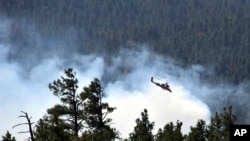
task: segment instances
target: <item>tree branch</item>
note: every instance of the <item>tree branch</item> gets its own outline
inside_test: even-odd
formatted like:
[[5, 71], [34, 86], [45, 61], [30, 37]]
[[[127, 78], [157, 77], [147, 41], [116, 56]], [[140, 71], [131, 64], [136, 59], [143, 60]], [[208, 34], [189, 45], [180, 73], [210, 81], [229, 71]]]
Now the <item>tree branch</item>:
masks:
[[27, 122], [28, 123], [22, 123], [14, 125], [12, 128], [14, 128], [18, 126], [28, 124], [29, 128], [29, 131], [21, 131], [17, 133], [30, 133], [30, 135], [31, 141], [35, 141], [33, 134], [32, 128], [31, 125], [35, 123], [30, 121], [30, 119], [33, 117], [29, 117], [27, 112], [21, 111], [24, 115], [21, 115], [17, 117], [19, 118], [23, 117], [26, 118]]

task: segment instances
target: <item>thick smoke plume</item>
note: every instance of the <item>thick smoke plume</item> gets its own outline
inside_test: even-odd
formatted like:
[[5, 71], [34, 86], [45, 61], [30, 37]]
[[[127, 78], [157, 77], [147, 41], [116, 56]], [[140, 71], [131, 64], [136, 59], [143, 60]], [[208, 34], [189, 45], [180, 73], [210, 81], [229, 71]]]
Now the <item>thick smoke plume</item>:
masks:
[[[105, 54], [94, 52], [86, 54], [85, 52], [79, 53], [77, 42], [79, 40], [77, 36], [77, 31], [67, 31], [60, 37], [54, 37], [49, 35], [45, 37], [40, 35], [36, 30], [35, 26], [26, 22], [25, 20], [14, 20], [4, 17], [0, 17], [0, 75], [0, 91], [1, 89], [0, 101], [2, 105], [0, 109], [1, 114], [0, 118], [1, 124], [0, 134], [4, 135], [7, 129], [16, 136], [18, 140], [22, 140], [28, 136], [15, 133], [28, 129], [25, 126], [13, 129], [10, 128], [17, 123], [24, 122], [18, 118], [20, 111], [24, 111], [33, 117], [32, 121], [36, 121], [46, 113], [46, 109], [59, 102], [48, 89], [48, 84], [63, 75], [63, 70], [71, 66], [77, 72], [77, 76], [80, 83], [80, 91], [83, 86], [87, 86], [94, 77], [99, 78], [103, 84], [106, 95], [105, 101], [118, 108], [109, 116], [114, 120], [112, 126], [117, 128], [123, 137], [127, 137], [128, 133], [132, 132], [135, 124], [135, 119], [139, 117], [144, 108], [147, 108], [149, 113], [149, 120], [155, 122], [155, 132], [169, 122], [175, 122], [179, 120], [183, 122], [183, 132], [188, 133], [190, 125], [195, 125], [198, 119], [203, 119], [209, 122], [210, 117], [215, 111], [219, 111], [228, 106], [233, 106], [234, 113], [238, 118], [237, 122], [242, 123], [249, 123], [249, 113], [245, 107], [249, 107], [249, 82], [247, 81], [237, 86], [226, 84], [213, 85], [204, 81], [204, 74], [213, 77], [212, 70], [195, 64], [187, 68], [182, 68], [175, 61], [168, 57], [155, 54], [147, 44], [127, 43], [134, 48], [129, 50], [121, 47], [120, 52], [108, 57]], [[164, 91], [149, 81], [152, 76], [159, 82], [168, 81], [173, 92]]]

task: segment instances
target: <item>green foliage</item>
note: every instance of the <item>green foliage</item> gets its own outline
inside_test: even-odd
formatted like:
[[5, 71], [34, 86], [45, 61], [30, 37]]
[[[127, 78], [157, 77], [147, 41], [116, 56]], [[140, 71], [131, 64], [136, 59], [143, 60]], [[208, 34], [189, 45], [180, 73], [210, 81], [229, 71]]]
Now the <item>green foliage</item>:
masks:
[[[87, 136], [91, 136], [95, 140], [99, 141], [100, 140], [111, 140], [116, 138], [118, 134], [117, 133], [114, 129], [109, 126], [112, 120], [110, 118], [106, 118], [108, 114], [113, 112], [115, 109], [114, 107], [110, 107], [108, 104], [103, 102], [104, 94], [103, 89], [100, 82], [97, 78], [95, 78], [88, 87], [84, 87], [83, 92], [80, 94], [82, 99], [85, 101], [83, 105], [84, 109], [84, 113], [86, 116], [85, 122], [91, 130], [92, 131], [86, 132], [82, 135], [89, 137]], [[90, 135], [85, 135], [88, 134]]]
[[187, 137], [187, 141], [207, 141], [208, 135], [207, 136], [208, 132], [208, 129], [205, 121], [201, 119], [200, 121], [199, 119], [195, 127], [190, 126], [192, 127], [190, 127], [191, 130]]
[[81, 105], [83, 101], [81, 99], [78, 93], [77, 92], [78, 85], [78, 81], [76, 77], [76, 73], [75, 72], [74, 73], [72, 68], [69, 68], [65, 70], [65, 75], [67, 76], [62, 76], [61, 79], [56, 80], [49, 84], [49, 87], [55, 96], [59, 97], [61, 101], [64, 104], [60, 105], [57, 105], [54, 107], [48, 110], [48, 112], [56, 117], [63, 116], [65, 116], [67, 121], [69, 125], [69, 129], [73, 131], [75, 136], [78, 137], [78, 133], [83, 127], [82, 123], [84, 119], [84, 117], [83, 110]]
[[[34, 134], [37, 141], [60, 141], [64, 140], [83, 141], [108, 141], [118, 139], [118, 131], [110, 126], [112, 119], [106, 116], [115, 110], [115, 107], [110, 107], [108, 103], [102, 102], [105, 95], [100, 81], [96, 78], [92, 81], [88, 87], [84, 87], [82, 92], [78, 94], [77, 92], [78, 86], [78, 81], [76, 77], [76, 73], [70, 68], [65, 70], [65, 75], [49, 84], [49, 88], [55, 96], [59, 97], [62, 103], [63, 104], [57, 104], [47, 110], [48, 115], [46, 115], [41, 119], [40, 119], [36, 125]], [[153, 135], [152, 131], [154, 127], [154, 122], [149, 121], [147, 108], [141, 114], [141, 118], [136, 119], [136, 125], [133, 132], [129, 134], [129, 139], [125, 140], [136, 141], [202, 141], [229, 141], [229, 126], [235, 122], [236, 118], [232, 113], [232, 107], [228, 107], [221, 113], [217, 113], [211, 118], [209, 126], [204, 120], [198, 120], [195, 127], [190, 127], [191, 131], [186, 137], [181, 133], [182, 123], [178, 119], [175, 126], [172, 122], [166, 124], [163, 129], [160, 128], [155, 136]], [[12, 137], [8, 130], [6, 135], [2, 137], [2, 141], [15, 141], [15, 137]], [[18, 117], [26, 117], [28, 121], [29, 125], [31, 125], [30, 118], [27, 113], [23, 112], [25, 114]], [[84, 131], [79, 138], [78, 133], [82, 128], [83, 129], [85, 123], [87, 125]], [[28, 123], [22, 123], [14, 126], [24, 125]]]
[[[100, 81], [96, 77], [91, 83], [88, 87], [84, 87], [82, 92], [77, 93], [78, 85], [78, 81], [76, 77], [76, 73], [70, 68], [65, 70], [65, 76], [62, 76], [61, 79], [56, 80], [49, 84], [49, 87], [55, 96], [59, 97], [62, 103], [63, 104], [57, 104], [53, 107], [47, 110], [48, 115], [44, 116], [44, 118], [39, 120], [36, 126], [35, 137], [40, 141], [48, 140], [55, 141], [67, 140], [82, 141], [92, 140], [97, 141], [108, 141], [113, 140], [118, 137], [118, 131], [115, 129], [110, 127], [111, 119], [106, 117], [108, 114], [113, 112], [116, 108], [108, 106], [108, 103], [103, 102], [104, 94]], [[78, 136], [79, 131], [85, 127], [84, 131], [82, 136]]]
[[[110, 126], [112, 119], [106, 116], [115, 110], [115, 107], [111, 107], [106, 103], [102, 101], [105, 96], [102, 86], [99, 79], [95, 78], [88, 87], [84, 87], [82, 92], [78, 94], [77, 92], [78, 85], [78, 81], [75, 74], [71, 68], [65, 70], [66, 75], [55, 81], [49, 84], [49, 88], [52, 90], [54, 95], [58, 96], [63, 104], [57, 104], [47, 110], [47, 114], [36, 123], [34, 134], [36, 138], [32, 140], [43, 141], [60, 141], [64, 140], [83, 141], [109, 141], [119, 139], [119, 132]], [[191, 131], [186, 136], [181, 133], [182, 123], [178, 119], [175, 126], [171, 121], [165, 125], [163, 129], [159, 129], [157, 134], [153, 135], [152, 131], [154, 127], [154, 122], [149, 121], [147, 108], [141, 114], [141, 118], [137, 118], [135, 127], [133, 132], [129, 134], [129, 138], [125, 141], [200, 141], [229, 141], [229, 126], [235, 122], [236, 116], [232, 114], [232, 107], [228, 107], [221, 113], [217, 113], [211, 118], [209, 126], [204, 120], [198, 120], [195, 127], [190, 127]], [[2, 137], [2, 141], [15, 141], [15, 137], [12, 137], [11, 134], [7, 131], [6, 135]], [[26, 115], [22, 115], [19, 117], [26, 117], [30, 123], [30, 118], [27, 113], [23, 112]], [[78, 136], [78, 132], [85, 126], [86, 127], [80, 136]], [[13, 126], [22, 125], [24, 123]]]
[[186, 139], [188, 141], [229, 141], [229, 137], [230, 130], [229, 128], [230, 124], [234, 124], [236, 118], [232, 113], [232, 107], [227, 108], [229, 109], [225, 108], [224, 107], [224, 111], [221, 113], [217, 113], [217, 111], [213, 117], [211, 117], [210, 125], [206, 125], [205, 121], [203, 120], [198, 120], [198, 121], [195, 127], [191, 127], [191, 130], [188, 135]]
[[134, 130], [133, 132], [129, 134], [129, 140], [132, 141], [152, 141], [154, 140], [152, 132], [154, 126], [154, 122], [151, 122], [149, 121], [147, 109], [143, 109], [145, 110], [141, 113], [141, 119], [136, 119], [136, 127], [135, 125]]
[[163, 129], [164, 130], [160, 129], [159, 129], [157, 134], [156, 137], [156, 141], [183, 141], [184, 139], [184, 137], [181, 132], [182, 122], [181, 123], [178, 119], [175, 126], [172, 122], [171, 122], [165, 125]]
[[68, 126], [61, 118], [60, 120], [59, 115], [55, 114], [52, 113], [51, 115], [47, 115], [42, 118], [44, 119], [41, 119], [37, 122], [36, 127], [35, 133], [36, 141], [55, 141], [70, 140], [70, 133], [66, 130], [70, 128]]
[[2, 136], [2, 140], [0, 141], [16, 141], [15, 137], [12, 137], [12, 136], [9, 132], [8, 130], [5, 135], [6, 136]]
[[108, 126], [104, 127], [100, 129], [95, 129], [91, 131], [92, 130], [87, 131], [83, 133], [81, 138], [79, 139], [82, 141], [112, 141], [118, 138], [119, 138], [118, 135], [118, 131], [117, 131], [113, 128], [109, 127], [111, 126]]
[[211, 122], [209, 126], [208, 127], [208, 140], [215, 141], [229, 141], [229, 135], [230, 131], [229, 128], [230, 124], [234, 124], [235, 120], [236, 120], [236, 116], [232, 115], [232, 107], [227, 108], [229, 109], [225, 108], [224, 107], [224, 112], [219, 114], [219, 113], [216, 112], [214, 116], [214, 117], [211, 118]]

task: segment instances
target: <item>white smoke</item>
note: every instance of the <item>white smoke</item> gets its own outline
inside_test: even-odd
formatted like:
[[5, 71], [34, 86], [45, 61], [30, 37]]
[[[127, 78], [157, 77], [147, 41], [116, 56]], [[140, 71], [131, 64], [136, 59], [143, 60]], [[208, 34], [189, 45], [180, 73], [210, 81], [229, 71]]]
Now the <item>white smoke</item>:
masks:
[[[75, 43], [71, 43], [69, 48], [67, 41], [52, 38], [50, 39], [41, 37], [35, 30], [35, 28], [29, 28], [28, 32], [29, 38], [16, 41], [10, 40], [11, 33], [11, 26], [12, 22], [4, 17], [0, 22], [0, 33], [6, 33], [4, 36], [0, 36], [0, 91], [1, 89], [0, 101], [2, 105], [0, 109], [1, 114], [0, 118], [1, 124], [0, 135], [4, 135], [8, 129], [19, 140], [23, 140], [27, 138], [29, 134], [16, 134], [20, 131], [26, 131], [28, 128], [24, 126], [17, 127], [12, 130], [12, 126], [18, 123], [25, 122], [25, 119], [19, 119], [20, 111], [28, 112], [34, 122], [35, 122], [45, 114], [48, 109], [60, 101], [48, 90], [48, 84], [63, 75], [64, 68], [72, 67], [77, 73], [77, 77], [79, 81], [79, 91], [90, 83], [95, 76], [103, 81], [104, 90], [107, 96], [105, 99], [111, 106], [118, 107], [110, 116], [114, 120], [112, 126], [118, 130], [123, 138], [127, 137], [135, 125], [135, 119], [140, 118], [140, 114], [144, 108], [148, 108], [149, 120], [155, 122], [154, 134], [168, 122], [175, 122], [179, 120], [183, 122], [183, 133], [188, 133], [190, 125], [195, 125], [198, 119], [202, 119], [209, 121], [211, 114], [211, 106], [213, 111], [217, 108], [222, 109], [227, 100], [230, 95], [233, 99], [230, 104], [240, 107], [239, 99], [246, 99], [241, 101], [245, 105], [249, 98], [245, 94], [247, 85], [232, 86], [224, 84], [218, 86], [214, 86], [201, 81], [201, 74], [207, 73], [207, 69], [199, 65], [194, 65], [187, 68], [183, 68], [177, 65], [175, 61], [168, 57], [158, 55], [151, 50], [144, 44], [129, 43], [134, 49], [121, 49], [119, 53], [107, 58], [95, 53], [84, 55], [77, 52], [74, 46]], [[152, 76], [155, 77], [155, 81], [163, 82], [167, 80], [173, 92], [171, 93], [160, 88], [149, 81]], [[22, 46], [23, 41], [28, 44], [36, 43], [33, 50], [25, 46]], [[231, 93], [236, 93], [239, 98]], [[32, 39], [30, 34], [35, 35]], [[67, 34], [62, 35], [67, 36]]]
[[[169, 122], [175, 122], [179, 120], [183, 122], [183, 133], [188, 133], [190, 125], [195, 125], [198, 119], [203, 119], [207, 121], [209, 120], [210, 114], [209, 109], [206, 104], [193, 95], [188, 88], [183, 86], [183, 80], [189, 79], [191, 83], [199, 76], [195, 70], [197, 67], [184, 70], [174, 65], [174, 62], [170, 59], [165, 59], [149, 51], [145, 45], [135, 45], [144, 49], [142, 50], [121, 50], [120, 54], [114, 60], [112, 68], [107, 68], [111, 75], [118, 75], [116, 81], [108, 83], [105, 89], [106, 93], [110, 96], [106, 100], [112, 105], [116, 106], [117, 110], [112, 115], [114, 121], [114, 125], [121, 133], [123, 137], [128, 137], [128, 134], [132, 132], [135, 125], [135, 119], [141, 117], [140, 114], [144, 108], [148, 109], [150, 121], [155, 121], [155, 133], [159, 128], [163, 128], [164, 125]], [[152, 83], [150, 81], [151, 76], [159, 76], [168, 80], [170, 86], [173, 92], [171, 93], [158, 87]], [[128, 69], [124, 77], [119, 76], [119, 66], [122, 65], [124, 69]], [[180, 78], [179, 76], [188, 71], [191, 77], [184, 76]], [[161, 82], [163, 80], [157, 80]]]

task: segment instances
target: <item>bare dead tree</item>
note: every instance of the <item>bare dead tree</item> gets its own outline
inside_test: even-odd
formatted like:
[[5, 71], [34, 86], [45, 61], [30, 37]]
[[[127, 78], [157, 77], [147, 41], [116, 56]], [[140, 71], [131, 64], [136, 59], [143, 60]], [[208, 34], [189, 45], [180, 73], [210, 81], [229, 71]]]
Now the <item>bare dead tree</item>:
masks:
[[21, 111], [24, 115], [21, 115], [17, 117], [20, 118], [26, 118], [27, 122], [23, 123], [20, 123], [13, 126], [12, 128], [14, 128], [21, 125], [28, 125], [29, 127], [29, 131], [21, 131], [17, 133], [30, 133], [30, 137], [31, 141], [35, 141], [32, 128], [32, 124], [34, 124], [34, 122], [31, 122], [31, 118], [33, 117], [29, 117], [27, 112]]

